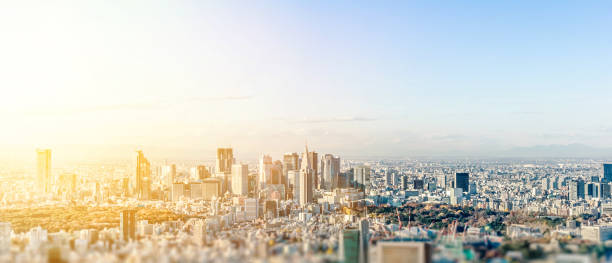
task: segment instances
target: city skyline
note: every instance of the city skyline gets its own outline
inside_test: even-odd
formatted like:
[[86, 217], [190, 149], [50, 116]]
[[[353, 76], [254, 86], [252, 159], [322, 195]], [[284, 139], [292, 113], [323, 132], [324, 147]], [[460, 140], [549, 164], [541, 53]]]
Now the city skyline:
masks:
[[561, 145], [583, 145], [602, 149], [597, 157], [612, 156], [612, 141], [609, 110], [611, 46], [609, 2], [596, 1], [587, 3], [557, 2], [553, 5], [521, 2], [505, 3], [474, 2], [441, 4], [417, 1], [382, 7], [360, 2], [261, 5], [235, 2], [189, 3], [106, 3], [88, 4], [76, 2], [28, 4], [20, 1], [2, 3], [0, 26], [5, 33], [0, 43], [1, 69], [7, 73], [0, 85], [11, 90], [0, 111], [7, 128], [0, 131], [0, 145], [7, 150], [0, 159], [26, 159], [32, 148], [50, 148], [74, 159], [94, 151], [101, 158], [122, 159], [124, 152], [143, 149], [156, 158], [177, 158], [208, 154], [210, 149], [230, 144], [252, 159], [266, 151], [276, 156], [287, 150], [298, 151], [306, 139], [321, 152], [333, 152], [346, 156], [385, 156], [396, 157], [427, 156], [521, 156], [512, 149]]

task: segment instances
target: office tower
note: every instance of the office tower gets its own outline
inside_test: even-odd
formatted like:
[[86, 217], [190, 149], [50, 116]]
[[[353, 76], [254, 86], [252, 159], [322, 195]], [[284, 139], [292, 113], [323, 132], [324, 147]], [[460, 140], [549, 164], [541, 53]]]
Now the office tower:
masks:
[[162, 175], [165, 179], [167, 187], [170, 188], [171, 188], [175, 181], [176, 175], [176, 165], [174, 164], [170, 164], [172, 165], [166, 165], [162, 167]]
[[219, 173], [231, 173], [231, 167], [234, 163], [233, 151], [232, 148], [218, 148], [217, 150], [216, 167], [216, 172]]
[[369, 246], [369, 223], [367, 219], [363, 219], [358, 222], [358, 229], [346, 229], [339, 233], [339, 250], [340, 262], [349, 263], [362, 263], [369, 262], [368, 256]]
[[51, 149], [37, 149], [37, 181], [39, 189], [42, 192], [47, 193], [51, 192], [52, 188], [53, 180], [51, 172]]
[[363, 166], [358, 166], [354, 168], [354, 178], [356, 186], [360, 190], [365, 192], [368, 187], [369, 189], [370, 181], [370, 168], [369, 166], [365, 166], [361, 165]]
[[550, 190], [551, 188], [551, 181], [549, 177], [544, 177], [546, 178], [543, 178], [541, 182], [542, 186], [542, 189], [546, 191], [546, 190]]
[[392, 171], [388, 170], [385, 170], [385, 186], [390, 188], [393, 187], [394, 184], [393, 179]]
[[312, 184], [313, 189], [319, 189], [319, 162], [318, 155], [316, 152], [312, 151], [313, 152], [308, 152], [308, 159], [310, 167], [312, 170], [312, 179], [311, 179], [313, 186]]
[[606, 183], [599, 183], [599, 188], [598, 192], [600, 200], [601, 199], [609, 199], [611, 195], [611, 189], [610, 184]]
[[278, 206], [277, 201], [271, 200], [267, 200], [265, 203], [265, 215], [266, 219], [270, 219], [278, 217]]
[[338, 183], [340, 170], [340, 158], [334, 156], [330, 154], [325, 154], [321, 160], [321, 177], [319, 185], [321, 189], [332, 190], [338, 187]]
[[349, 263], [359, 263], [360, 249], [361, 246], [359, 236], [360, 231], [357, 229], [346, 229], [340, 232], [339, 243], [339, 250], [340, 262]]
[[608, 183], [612, 182], [612, 164], [603, 164], [603, 177], [602, 179], [607, 183]]
[[451, 205], [458, 205], [462, 203], [463, 199], [463, 189], [461, 188], [451, 188], [450, 191], [450, 201]]
[[179, 201], [180, 199], [180, 197], [184, 196], [185, 190], [185, 184], [181, 183], [174, 183], [171, 189], [172, 189], [172, 201], [175, 202]]
[[574, 180], [570, 182], [569, 187], [569, 199], [571, 200], [575, 200], [584, 199], [585, 197], [585, 190], [584, 181], [580, 180]]
[[288, 174], [288, 180], [289, 188], [288, 193], [290, 194], [289, 198], [293, 198], [295, 200], [299, 202], [300, 181], [299, 176], [300, 178], [300, 171], [294, 170], [290, 170]]
[[285, 153], [283, 156], [283, 175], [282, 182], [285, 186], [285, 192], [289, 194], [287, 195], [293, 197], [293, 189], [289, 177], [289, 171], [298, 171], [299, 173], [299, 154], [294, 152], [292, 153]]
[[312, 202], [313, 196], [313, 186], [314, 182], [313, 179], [314, 171], [312, 166], [311, 166], [313, 162], [311, 158], [316, 157], [316, 154], [311, 154], [308, 149], [306, 145], [305, 150], [302, 159], [302, 163], [300, 171], [299, 180], [299, 201], [300, 205], [304, 206], [307, 204]]
[[359, 238], [360, 242], [359, 257], [359, 262], [364, 263], [370, 262], [369, 261], [369, 222], [367, 218], [364, 218], [360, 220], [359, 225]]
[[59, 176], [58, 180], [58, 184], [59, 190], [60, 192], [68, 194], [72, 194], [76, 193], [77, 187], [76, 188], [77, 182], [77, 178], [76, 174], [72, 173], [64, 173]]
[[209, 171], [205, 165], [197, 165], [196, 168], [196, 178], [200, 180], [203, 180], [210, 177], [211, 176]]
[[248, 198], [244, 200], [244, 209], [246, 213], [246, 216], [247, 220], [253, 220], [259, 217], [259, 203], [257, 199], [255, 198]]
[[455, 176], [454, 184], [454, 188], [460, 188], [464, 191], [462, 192], [468, 192], [469, 190], [469, 173], [456, 173]]
[[11, 234], [12, 230], [11, 228], [11, 224], [7, 222], [0, 222], [0, 256], [6, 254], [10, 252], [11, 242]]
[[401, 189], [404, 190], [408, 190], [409, 181], [409, 177], [406, 175], [405, 175], [401, 177]]
[[414, 180], [413, 181], [413, 189], [418, 190], [419, 190], [423, 189], [424, 185], [424, 181], [421, 179], [416, 179]]
[[193, 227], [192, 231], [193, 233], [193, 241], [197, 244], [201, 246], [206, 243], [206, 241], [207, 233], [205, 220], [201, 219], [195, 221]]
[[193, 182], [189, 184], [190, 194], [190, 198], [193, 200], [202, 199], [203, 197], [203, 184], [199, 182]]
[[261, 189], [265, 188], [265, 185], [270, 181], [271, 175], [271, 170], [273, 165], [272, 158], [271, 156], [267, 155], [263, 155], [262, 157], [261, 155], [259, 162], [258, 183], [258, 188]]
[[150, 199], [151, 175], [151, 170], [149, 161], [144, 157], [143, 151], [137, 151], [136, 158], [136, 167], [135, 171], [136, 187], [135, 192], [138, 198], [142, 200], [146, 200]]
[[292, 153], [285, 153], [283, 156], [283, 162], [284, 172], [286, 173], [291, 170], [299, 170], [299, 154], [294, 152]]
[[598, 197], [597, 190], [597, 189], [599, 186], [598, 184], [594, 183], [587, 183], [586, 186], [586, 195], [589, 197]]
[[203, 180], [202, 185], [202, 191], [203, 199], [207, 201], [209, 201], [213, 199], [213, 198], [217, 198], [221, 196], [221, 180], [218, 178], [207, 178]]
[[407, 241], [397, 242], [384, 241], [382, 242], [378, 242], [377, 247], [378, 250], [376, 254], [378, 258], [377, 262], [382, 263], [428, 263], [432, 262], [432, 257], [433, 251], [430, 244], [425, 242], [405, 242]]
[[267, 184], [277, 185], [279, 184], [283, 184], [283, 176], [283, 169], [282, 162], [278, 160], [276, 162], [275, 160], [271, 168], [270, 178]]
[[232, 165], [232, 193], [238, 195], [247, 195], [248, 193], [248, 165], [246, 164], [236, 164]]
[[135, 217], [136, 211], [134, 210], [123, 210], [120, 214], [120, 231], [121, 229], [122, 238], [124, 241], [133, 240], [135, 239], [136, 221]]
[[591, 182], [595, 183], [599, 183], [600, 181], [600, 180], [599, 176], [591, 176]]

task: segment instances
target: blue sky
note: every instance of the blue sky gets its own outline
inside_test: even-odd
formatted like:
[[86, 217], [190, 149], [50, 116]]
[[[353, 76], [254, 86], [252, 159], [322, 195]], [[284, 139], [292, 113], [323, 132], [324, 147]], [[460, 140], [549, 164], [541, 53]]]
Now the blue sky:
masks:
[[183, 158], [212, 155], [216, 146], [231, 145], [245, 157], [301, 150], [306, 139], [315, 150], [354, 156], [398, 156], [490, 153], [519, 146], [579, 143], [599, 147], [612, 147], [612, 33], [612, 2], [602, 1], [472, 1], [420, 2], [322, 1], [295, 2], [251, 1], [176, 1], [36, 2], [0, 3], [0, 57], [0, 70], [6, 74], [0, 81], [5, 93], [0, 113], [10, 129], [0, 131], [2, 145], [27, 149], [44, 146], [60, 150], [66, 145], [134, 145], [155, 150], [156, 158]]

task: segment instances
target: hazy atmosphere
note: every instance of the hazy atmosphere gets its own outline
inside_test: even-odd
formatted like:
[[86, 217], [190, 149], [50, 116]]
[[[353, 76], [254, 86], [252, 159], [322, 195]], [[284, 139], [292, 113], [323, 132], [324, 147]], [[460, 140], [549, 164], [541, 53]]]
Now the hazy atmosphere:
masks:
[[237, 147], [237, 157], [256, 158], [263, 148], [274, 155], [302, 149], [305, 141], [321, 152], [331, 151], [348, 156], [520, 156], [525, 147], [536, 147], [535, 155], [582, 155], [581, 149], [588, 149], [590, 155], [610, 156], [612, 144], [612, 33], [612, 2], [581, 2], [481, 1], [437, 3], [427, 1], [371, 6], [366, 2], [321, 2], [298, 3], [276, 2], [265, 6], [246, 1], [104, 1], [96, 2], [6, 1], [0, 4], [0, 85], [2, 89], [0, 145], [4, 150], [2, 158], [30, 157], [35, 147], [52, 147], [58, 160], [83, 157], [122, 158], [138, 148], [148, 150], [153, 158], [213, 158], [216, 146]]

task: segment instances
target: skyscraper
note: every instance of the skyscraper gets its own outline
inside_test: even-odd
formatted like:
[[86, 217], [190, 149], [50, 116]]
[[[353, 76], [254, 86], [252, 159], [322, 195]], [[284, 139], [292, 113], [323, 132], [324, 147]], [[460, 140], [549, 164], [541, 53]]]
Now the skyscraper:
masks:
[[569, 187], [569, 199], [572, 200], [584, 199], [585, 197], [585, 188], [584, 181], [580, 180], [574, 180], [570, 182]]
[[139, 199], [146, 200], [150, 198], [151, 174], [151, 170], [149, 161], [144, 157], [143, 151], [137, 151], [136, 158], [135, 174], [136, 184], [135, 193]]
[[299, 157], [298, 153], [292, 152], [294, 153], [285, 153], [283, 156], [283, 165], [285, 172], [286, 173], [291, 170], [299, 170]]
[[368, 186], [369, 188], [370, 180], [370, 168], [371, 167], [362, 165], [363, 166], [358, 166], [354, 168], [354, 177], [355, 183], [357, 188], [362, 189], [360, 190], [365, 191]]
[[235, 164], [233, 165], [232, 166], [232, 193], [239, 195], [243, 195], [244, 196], [248, 194], [248, 165], [246, 164]]
[[456, 173], [455, 176], [454, 184], [454, 188], [461, 188], [463, 192], [468, 192], [469, 190], [469, 173]]
[[272, 165], [273, 167], [272, 157], [268, 155], [264, 155], [262, 156], [261, 156], [259, 161], [258, 182], [258, 187], [259, 189], [263, 189], [268, 182], [269, 182], [271, 177], [271, 173]]
[[197, 165], [196, 168], [196, 175], [197, 179], [202, 180], [210, 177], [210, 173], [206, 166], [204, 165]]
[[308, 150], [306, 145], [305, 150], [303, 155], [299, 178], [299, 197], [300, 205], [304, 206], [307, 204], [312, 202], [313, 196], [313, 177], [314, 171], [312, 166], [311, 166], [313, 162], [311, 158], [316, 157], [316, 153], [312, 155]]
[[607, 183], [612, 182], [612, 164], [603, 164], [603, 180]]
[[231, 167], [235, 161], [233, 156], [233, 152], [232, 148], [217, 148], [216, 170], [216, 174], [215, 174], [217, 178], [221, 179], [222, 183], [221, 190], [222, 194], [226, 192], [231, 190], [231, 184], [230, 186], [231, 176]]
[[321, 189], [330, 190], [334, 189], [338, 187], [338, 179], [340, 171], [340, 158], [334, 156], [330, 154], [325, 154], [321, 160], [321, 174], [320, 181], [319, 185]]
[[216, 167], [216, 172], [219, 173], [231, 173], [231, 167], [234, 163], [233, 150], [232, 148], [218, 148], [217, 150]]
[[37, 149], [37, 180], [40, 192], [49, 193], [52, 189], [53, 180], [51, 172], [51, 149]]
[[172, 188], [172, 186], [176, 177], [176, 165], [174, 164], [170, 164], [172, 165], [166, 165], [162, 167], [162, 176], [165, 178], [167, 187]]
[[308, 159], [310, 167], [312, 170], [312, 175], [313, 189], [319, 189], [319, 167], [318, 155], [316, 152], [312, 151], [313, 152], [308, 152]]
[[136, 211], [134, 210], [123, 210], [120, 214], [120, 228], [123, 240], [126, 241], [135, 239], [136, 222], [135, 215]]

